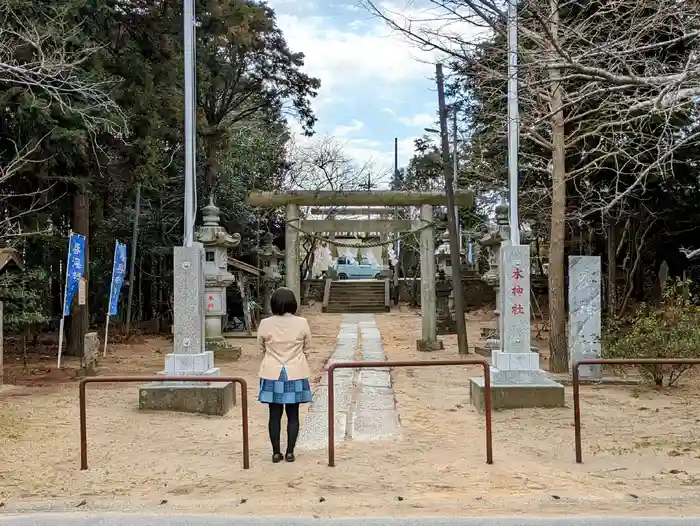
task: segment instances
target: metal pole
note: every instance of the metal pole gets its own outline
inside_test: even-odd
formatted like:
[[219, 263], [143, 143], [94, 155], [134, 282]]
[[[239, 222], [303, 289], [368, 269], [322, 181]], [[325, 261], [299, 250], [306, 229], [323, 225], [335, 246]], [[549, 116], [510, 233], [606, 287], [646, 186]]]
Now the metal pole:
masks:
[[[401, 240], [400, 235], [397, 235], [395, 242], [395, 250], [397, 261], [394, 271], [394, 290], [395, 296], [394, 301], [397, 306], [399, 302], [399, 283], [401, 263], [400, 250]], [[398, 181], [399, 176], [398, 159], [398, 138], [394, 138], [394, 175], [395, 181]], [[395, 218], [400, 219], [399, 207], [395, 207]]]
[[[455, 190], [457, 190], [459, 185], [458, 180], [458, 140], [457, 117], [457, 110], [455, 106], [453, 110], [453, 171]], [[459, 207], [455, 207], [455, 213], [458, 236], [460, 255], [463, 249], [463, 242], [461, 228], [461, 220], [459, 212]]]
[[518, 210], [518, 161], [519, 139], [519, 126], [520, 122], [519, 115], [518, 87], [517, 34], [518, 25], [517, 0], [509, 0], [508, 9], [508, 119], [508, 167], [509, 189], [509, 222], [512, 245], [520, 245]]
[[196, 132], [195, 123], [195, 96], [196, 92], [194, 76], [195, 72], [194, 49], [195, 39], [194, 0], [184, 0], [183, 7], [184, 47], [185, 113], [185, 166], [184, 215], [183, 219], [184, 227], [183, 245], [190, 248], [194, 240], [194, 202], [195, 180], [195, 136]]
[[469, 354], [464, 313], [463, 290], [461, 279], [461, 266], [456, 218], [455, 214], [448, 211], [455, 211], [454, 182], [454, 176], [450, 162], [449, 144], [447, 124], [447, 113], [445, 100], [443, 71], [442, 64], [438, 63], [436, 69], [440, 121], [441, 141], [443, 160], [445, 190], [447, 198], [447, 213], [450, 244], [450, 250], [456, 323], [456, 327], [458, 342], [458, 354]]
[[131, 329], [133, 293], [135, 285], [135, 265], [137, 249], [138, 230], [139, 226], [140, 208], [141, 184], [137, 184], [136, 190], [135, 207], [135, 213], [133, 225], [130, 260], [129, 277], [129, 285], [127, 302], [126, 323], [126, 334], [129, 335]]

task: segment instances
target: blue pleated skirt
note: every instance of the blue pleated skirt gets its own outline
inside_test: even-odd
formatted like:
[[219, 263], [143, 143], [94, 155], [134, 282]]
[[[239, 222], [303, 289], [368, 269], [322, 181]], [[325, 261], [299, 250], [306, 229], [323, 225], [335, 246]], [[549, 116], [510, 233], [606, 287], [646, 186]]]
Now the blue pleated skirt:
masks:
[[312, 395], [310, 385], [308, 378], [296, 380], [289, 380], [287, 376], [286, 369], [282, 368], [278, 380], [260, 379], [260, 387], [258, 400], [263, 403], [289, 404], [302, 403], [312, 403]]

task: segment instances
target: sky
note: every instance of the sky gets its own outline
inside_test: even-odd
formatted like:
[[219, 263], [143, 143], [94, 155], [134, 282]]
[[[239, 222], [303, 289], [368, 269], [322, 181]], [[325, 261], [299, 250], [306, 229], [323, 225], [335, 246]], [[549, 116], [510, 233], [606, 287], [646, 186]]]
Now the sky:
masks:
[[[386, 23], [359, 6], [359, 0], [268, 0], [268, 4], [276, 11], [278, 23], [292, 51], [305, 53], [305, 71], [321, 80], [320, 92], [313, 104], [318, 120], [316, 127], [316, 136], [333, 136], [344, 145], [344, 151], [361, 165], [370, 160], [377, 168], [392, 169], [394, 160], [394, 138], [398, 138], [399, 166], [405, 165], [412, 156], [414, 139], [425, 134], [424, 127], [437, 127], [437, 97], [434, 58], [391, 30]], [[409, 9], [416, 9], [414, 1], [407, 7], [406, 0], [393, 0], [395, 4], [381, 3], [396, 13], [410, 15]], [[298, 132], [299, 126], [292, 122], [292, 128]]]

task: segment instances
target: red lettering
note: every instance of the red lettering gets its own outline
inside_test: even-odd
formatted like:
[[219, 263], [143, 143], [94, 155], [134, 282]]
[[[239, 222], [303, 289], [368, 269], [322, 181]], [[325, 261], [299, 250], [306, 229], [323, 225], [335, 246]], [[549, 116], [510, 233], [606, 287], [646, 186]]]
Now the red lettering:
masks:
[[516, 295], [518, 296], [523, 294], [524, 290], [522, 286], [516, 285], [518, 286], [513, 287], [511, 291], [512, 295]]
[[524, 308], [522, 304], [515, 304], [517, 305], [513, 305], [512, 310], [513, 315], [523, 315], [524, 313]]
[[521, 269], [519, 268], [515, 268], [512, 274], [513, 279], [516, 280], [523, 279], [524, 275]]

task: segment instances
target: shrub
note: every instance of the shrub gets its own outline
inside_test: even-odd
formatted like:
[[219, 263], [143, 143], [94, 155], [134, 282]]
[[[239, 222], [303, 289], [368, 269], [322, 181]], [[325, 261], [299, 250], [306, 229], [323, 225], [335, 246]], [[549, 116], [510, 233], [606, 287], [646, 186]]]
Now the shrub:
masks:
[[[634, 315], [623, 320], [611, 323], [606, 327], [603, 337], [603, 355], [607, 358], [700, 358], [700, 308], [695, 297], [690, 294], [690, 282], [677, 280], [667, 284], [661, 306], [655, 309], [643, 303]], [[638, 366], [643, 377], [658, 386], [675, 386], [682, 375], [693, 367], [688, 365], [645, 365]]]

